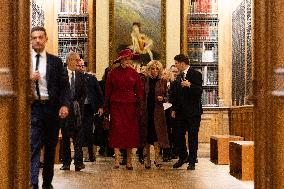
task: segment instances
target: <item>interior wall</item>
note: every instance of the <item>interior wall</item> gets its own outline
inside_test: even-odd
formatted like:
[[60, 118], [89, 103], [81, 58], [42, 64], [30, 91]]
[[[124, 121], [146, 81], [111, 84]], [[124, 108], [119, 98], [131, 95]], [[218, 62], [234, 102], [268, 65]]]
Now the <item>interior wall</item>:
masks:
[[181, 19], [180, 21], [181, 15], [181, 8], [180, 1], [173, 0], [169, 0], [167, 1], [166, 10], [166, 27], [167, 33], [166, 44], [166, 67], [168, 68], [172, 65], [174, 64], [174, 56], [180, 53], [180, 36], [181, 30], [180, 32], [181, 26]]
[[232, 3], [234, 0], [233, 1], [223, 0], [219, 0], [218, 4], [219, 24], [218, 34], [219, 42], [219, 97], [220, 97], [219, 101], [219, 105], [222, 106], [226, 106], [230, 107], [231, 105], [231, 98], [232, 90], [230, 86], [232, 86]]
[[45, 20], [44, 25], [47, 30], [48, 42], [46, 46], [46, 50], [50, 53], [56, 55], [58, 55], [58, 30], [57, 23], [58, 5], [58, 1], [56, 0], [51, 1], [39, 0], [41, 1], [45, 16]]
[[218, 35], [219, 39], [219, 95], [220, 99], [219, 102], [220, 106], [225, 106], [230, 107], [232, 104], [231, 95], [232, 97], [232, 40], [232, 14], [233, 12], [236, 8], [243, 0], [230, 0], [232, 1], [224, 0], [220, 0], [218, 1], [219, 15], [219, 31]]
[[109, 63], [109, 12], [109, 1], [105, 1], [97, 0], [96, 3], [96, 75], [99, 81], [101, 79], [104, 73], [105, 68], [108, 67]]

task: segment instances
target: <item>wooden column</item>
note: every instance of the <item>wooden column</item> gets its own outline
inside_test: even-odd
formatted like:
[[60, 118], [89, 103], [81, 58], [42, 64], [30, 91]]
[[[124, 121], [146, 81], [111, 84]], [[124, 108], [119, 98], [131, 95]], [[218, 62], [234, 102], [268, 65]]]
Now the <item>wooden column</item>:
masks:
[[1, 184], [1, 188], [5, 189], [12, 188], [17, 188], [24, 189], [29, 188], [29, 126], [30, 106], [28, 96], [28, 91], [30, 91], [29, 73], [30, 63], [30, 40], [29, 33], [30, 19], [29, 21], [30, 4], [30, 0], [2, 0], [1, 3], [6, 6], [0, 6], [0, 21], [1, 25], [0, 36], [0, 55], [1, 59], [0, 64], [0, 136], [0, 158], [1, 172], [0, 176]]
[[284, 92], [283, 85], [284, 82], [282, 74], [276, 74], [275, 69], [280, 68], [284, 68], [284, 26], [283, 22], [284, 16], [284, 6], [283, 1], [279, 0], [271, 1], [262, 1], [254, 0], [254, 59], [255, 63], [254, 70], [255, 79], [254, 84], [255, 116], [254, 126], [255, 130], [255, 189], [277, 189], [284, 188], [283, 169], [284, 171], [284, 144], [283, 140], [284, 130], [284, 98], [281, 94], [281, 91]]
[[96, 0], [89, 0], [88, 3], [88, 15], [89, 13], [88, 20], [88, 25], [89, 23], [88, 30], [88, 59], [89, 63], [88, 68], [89, 71], [96, 72], [96, 34]]

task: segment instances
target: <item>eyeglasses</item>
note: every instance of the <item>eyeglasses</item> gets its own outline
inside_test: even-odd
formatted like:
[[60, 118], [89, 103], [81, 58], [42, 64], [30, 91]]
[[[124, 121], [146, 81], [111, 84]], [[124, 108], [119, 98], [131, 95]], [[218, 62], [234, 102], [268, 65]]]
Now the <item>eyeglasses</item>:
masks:
[[86, 66], [82, 65], [77, 65], [77, 67], [85, 68], [84, 67]]

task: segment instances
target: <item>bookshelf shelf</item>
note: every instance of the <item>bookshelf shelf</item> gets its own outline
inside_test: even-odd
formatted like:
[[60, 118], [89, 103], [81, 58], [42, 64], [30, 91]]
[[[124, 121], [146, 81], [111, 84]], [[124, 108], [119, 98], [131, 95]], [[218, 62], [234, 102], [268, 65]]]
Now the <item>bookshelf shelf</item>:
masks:
[[81, 13], [75, 14], [71, 12], [59, 12], [58, 15], [58, 17], [63, 18], [81, 18], [88, 17], [88, 13], [87, 15], [86, 13], [80, 14]]
[[70, 37], [66, 36], [58, 36], [60, 37], [59, 40], [59, 41], [62, 40], [62, 41], [69, 40], [87, 40], [87, 36], [79, 36], [75, 37], [69, 36]]
[[204, 85], [202, 86], [206, 88], [207, 87], [211, 88], [212, 87], [218, 87], [218, 85]]
[[66, 62], [66, 55], [71, 51], [77, 52], [82, 55], [85, 60], [87, 60], [88, 40], [88, 0], [60, 0], [59, 3], [58, 20], [57, 18], [58, 28], [58, 54], [65, 64]]
[[218, 24], [219, 20], [218, 15], [218, 0], [188, 0], [189, 7], [186, 20], [187, 27], [185, 28], [186, 36], [185, 34], [187, 46], [186, 52], [188, 55], [191, 63], [191, 67], [201, 72], [203, 79], [203, 87], [202, 102], [203, 106], [208, 107], [214, 107], [218, 106], [219, 102], [218, 90], [219, 86], [218, 77]]

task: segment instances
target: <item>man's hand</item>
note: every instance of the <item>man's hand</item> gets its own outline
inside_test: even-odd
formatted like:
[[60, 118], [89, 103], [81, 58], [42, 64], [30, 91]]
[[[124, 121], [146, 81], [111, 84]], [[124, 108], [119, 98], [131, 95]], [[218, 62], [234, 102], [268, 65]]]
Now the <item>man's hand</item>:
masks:
[[97, 113], [95, 113], [99, 115], [100, 118], [103, 114], [103, 108], [99, 108]]
[[176, 112], [174, 111], [171, 112], [171, 117], [174, 118], [176, 118]]
[[157, 100], [160, 102], [164, 100], [163, 96], [157, 96]]
[[63, 119], [67, 117], [69, 115], [69, 111], [68, 107], [64, 106], [62, 106], [59, 111], [59, 117]]
[[190, 87], [191, 83], [187, 80], [183, 80], [182, 82], [181, 80], [181, 86], [184, 87]]
[[40, 79], [40, 74], [38, 70], [36, 71], [34, 71], [31, 76], [31, 79], [34, 81], [36, 81]]

